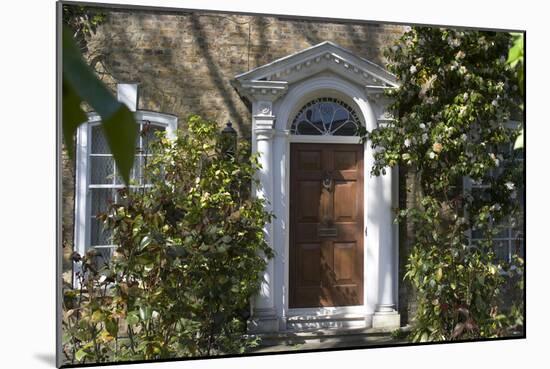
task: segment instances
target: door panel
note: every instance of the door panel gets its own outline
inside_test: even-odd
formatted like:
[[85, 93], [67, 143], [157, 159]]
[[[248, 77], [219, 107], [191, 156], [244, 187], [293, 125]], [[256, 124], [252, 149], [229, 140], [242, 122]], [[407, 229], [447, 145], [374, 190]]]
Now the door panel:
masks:
[[305, 180], [298, 183], [298, 190], [301, 195], [299, 199], [298, 210], [298, 218], [299, 222], [319, 222], [319, 215], [320, 205], [319, 200], [321, 193], [321, 183], [318, 181]]
[[356, 192], [356, 181], [338, 181], [335, 183], [333, 200], [334, 204], [334, 218], [335, 222], [355, 222], [357, 213]]
[[363, 145], [323, 144], [291, 144], [290, 197], [290, 257], [289, 261], [290, 287], [290, 308], [362, 305], [363, 301]]

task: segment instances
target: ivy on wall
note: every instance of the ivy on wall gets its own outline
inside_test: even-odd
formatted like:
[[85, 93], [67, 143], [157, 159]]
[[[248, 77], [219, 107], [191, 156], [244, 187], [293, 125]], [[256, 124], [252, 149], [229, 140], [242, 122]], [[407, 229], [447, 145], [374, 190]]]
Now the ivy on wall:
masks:
[[[415, 231], [412, 250], [408, 260], [406, 275], [418, 292], [418, 310], [414, 320], [412, 337], [413, 341], [446, 340], [501, 336], [521, 324], [521, 309], [512, 309], [513, 313], [502, 314], [499, 303], [507, 275], [521, 273], [522, 259], [514, 257], [514, 266], [496, 259], [492, 240], [499, 230], [498, 226], [516, 221], [522, 178], [522, 168], [513, 157], [518, 152], [498, 150], [513, 143], [520, 131], [508, 127], [506, 123], [521, 103], [516, 72], [507, 60], [511, 39], [508, 33], [457, 30], [427, 27], [414, 27], [387, 51], [388, 68], [396, 77], [401, 86], [387, 93], [394, 100], [389, 109], [395, 113], [395, 119], [389, 124], [364, 134], [364, 138], [369, 140], [374, 150], [373, 175], [385, 174], [386, 168], [399, 165], [416, 174], [420, 187], [418, 206], [399, 210], [398, 220], [410, 222]], [[462, 187], [463, 177], [488, 185], [477, 191]], [[483, 233], [483, 239], [475, 243], [469, 242], [468, 233], [472, 230]]]

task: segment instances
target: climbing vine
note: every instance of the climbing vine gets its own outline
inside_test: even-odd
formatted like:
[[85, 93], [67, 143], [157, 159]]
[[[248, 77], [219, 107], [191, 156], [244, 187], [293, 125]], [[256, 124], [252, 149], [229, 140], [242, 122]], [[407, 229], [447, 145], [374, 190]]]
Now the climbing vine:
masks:
[[[416, 204], [399, 210], [398, 220], [408, 222], [414, 230], [412, 249], [406, 268], [406, 278], [411, 281], [418, 294], [418, 304], [412, 335], [413, 341], [446, 340], [501, 336], [520, 325], [522, 312], [512, 309], [517, 314], [513, 316], [500, 305], [504, 285], [512, 275], [521, 274], [523, 260], [516, 255], [511, 262], [496, 258], [492, 240], [503, 226], [513, 226], [518, 218], [518, 200], [522, 193], [522, 168], [518, 161], [521, 152], [506, 149], [514, 142], [519, 130], [506, 124], [521, 103], [515, 71], [506, 61], [512, 41], [507, 33], [458, 30], [427, 27], [414, 27], [386, 52], [388, 68], [397, 78], [400, 86], [387, 92], [393, 101], [389, 109], [396, 115], [390, 123], [365, 134], [373, 147], [375, 162], [372, 169], [374, 175], [385, 174], [386, 168], [398, 165], [414, 175], [420, 188]], [[479, 185], [472, 189], [463, 186], [464, 177]], [[474, 242], [469, 239], [470, 232], [484, 235]]]

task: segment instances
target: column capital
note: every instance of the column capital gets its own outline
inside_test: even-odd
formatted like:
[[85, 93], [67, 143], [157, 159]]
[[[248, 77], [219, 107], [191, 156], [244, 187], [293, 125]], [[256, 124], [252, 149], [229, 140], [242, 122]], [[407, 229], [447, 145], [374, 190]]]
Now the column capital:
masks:
[[253, 113], [253, 129], [256, 136], [256, 140], [270, 140], [274, 134], [275, 122], [276, 117], [272, 114], [273, 110], [273, 102], [269, 100], [258, 100], [253, 103], [252, 111]]
[[266, 81], [256, 80], [244, 81], [234, 80], [230, 83], [237, 89], [239, 93], [247, 98], [250, 102], [265, 101], [269, 101], [273, 102], [286, 93], [288, 89], [288, 82], [284, 81]]

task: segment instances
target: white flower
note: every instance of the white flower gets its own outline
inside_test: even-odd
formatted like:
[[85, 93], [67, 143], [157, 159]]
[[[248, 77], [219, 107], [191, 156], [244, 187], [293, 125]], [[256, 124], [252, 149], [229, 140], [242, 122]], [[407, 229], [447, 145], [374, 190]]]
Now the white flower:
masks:
[[461, 50], [454, 56], [458, 59], [461, 59], [465, 57], [465, 53]]
[[432, 150], [429, 154], [429, 158], [432, 159], [433, 159], [437, 156], [436, 155]]
[[495, 107], [498, 106], [498, 102], [495, 98], [491, 103], [491, 105]]
[[467, 70], [465, 66], [461, 66], [459, 69], [459, 73], [461, 74], [465, 74]]
[[415, 65], [412, 65], [410, 68], [410, 73], [412, 74], [416, 73], [417, 69]]
[[467, 139], [467, 135], [466, 134], [462, 134], [461, 137], [462, 141], [466, 141]]
[[494, 204], [491, 206], [491, 210], [499, 211], [501, 209], [501, 205], [497, 203], [498, 204]]
[[404, 143], [405, 147], [409, 147], [411, 144], [411, 140], [408, 138], [404, 140]]
[[466, 91], [463, 95], [463, 100], [466, 101], [468, 99], [469, 95]]
[[453, 47], [457, 47], [460, 46], [460, 42], [461, 43], [459, 39], [454, 39], [456, 38], [449, 37], [448, 40], [448, 44]]
[[422, 139], [422, 143], [425, 143], [428, 139], [428, 135], [427, 133], [423, 133], [421, 137]]
[[515, 189], [515, 184], [512, 182], [506, 182], [505, 185], [507, 188], [507, 189], [511, 191]]
[[426, 127], [427, 126], [423, 123], [422, 122], [419, 126], [423, 131]]

